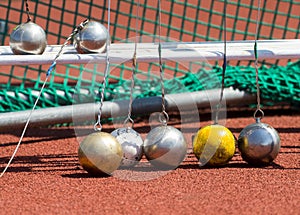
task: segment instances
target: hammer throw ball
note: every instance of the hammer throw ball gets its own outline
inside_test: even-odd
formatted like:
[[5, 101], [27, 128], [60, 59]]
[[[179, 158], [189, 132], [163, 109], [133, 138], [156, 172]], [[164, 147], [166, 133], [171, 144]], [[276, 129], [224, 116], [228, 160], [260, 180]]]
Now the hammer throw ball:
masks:
[[210, 166], [221, 166], [226, 164], [230, 161], [233, 156], [235, 152], [236, 139], [229, 129], [221, 125], [215, 124], [207, 126], [200, 129], [195, 136], [193, 142], [193, 152], [199, 161], [201, 166], [207, 165]]
[[28, 21], [28, 22], [20, 24], [14, 28], [10, 36], [10, 42], [9, 42], [12, 52], [17, 55], [32, 54], [38, 55], [43, 53], [47, 45], [46, 35], [44, 30], [38, 25], [32, 22], [33, 21]]
[[113, 136], [118, 140], [122, 147], [123, 153], [123, 158], [121, 162], [121, 166], [124, 167], [130, 167], [134, 166], [141, 160], [143, 153], [143, 141], [139, 133], [136, 132], [136, 131], [131, 128], [120, 128], [115, 130], [110, 134]]
[[256, 166], [261, 166], [270, 164], [277, 156], [280, 150], [280, 138], [276, 130], [268, 124], [262, 123], [258, 121], [258, 122], [249, 125], [242, 130], [238, 138], [238, 148], [240, 152], [243, 159], [250, 164]]
[[80, 164], [86, 171], [92, 175], [98, 176], [109, 175], [114, 171], [119, 168], [122, 158], [123, 153], [121, 145], [117, 140], [117, 139], [110, 134], [105, 132], [96, 132], [87, 136], [80, 144], [78, 151], [78, 156]]
[[74, 40], [74, 45], [77, 52], [81, 54], [94, 53], [101, 53], [105, 52], [106, 48], [106, 45], [108, 37], [108, 32], [104, 25], [98, 22], [92, 21], [90, 21], [75, 35]]
[[162, 125], [155, 128], [150, 131], [147, 136], [144, 142], [144, 153], [146, 157], [153, 166], [160, 169], [170, 169], [178, 167], [184, 159], [186, 155], [187, 151], [187, 144], [185, 139], [182, 133], [177, 129], [171, 126]]

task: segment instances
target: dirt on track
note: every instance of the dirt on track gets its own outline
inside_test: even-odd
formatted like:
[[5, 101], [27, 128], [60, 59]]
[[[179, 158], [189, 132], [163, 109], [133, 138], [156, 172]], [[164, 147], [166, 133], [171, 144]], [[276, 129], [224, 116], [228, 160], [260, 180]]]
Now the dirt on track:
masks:
[[[194, 214], [198, 213], [207, 214], [299, 214], [300, 208], [300, 113], [289, 110], [267, 110], [263, 122], [271, 125], [276, 128], [280, 135], [282, 145], [280, 153], [272, 165], [262, 168], [254, 168], [245, 163], [237, 152], [229, 164], [221, 168], [200, 168], [198, 162], [190, 150], [184, 162], [176, 169], [168, 172], [142, 171], [136, 179], [132, 171], [118, 170], [114, 176], [96, 178], [89, 175], [80, 167], [77, 156], [78, 142], [73, 128], [71, 127], [29, 129], [13, 162], [4, 176], [0, 181], [0, 214], [127, 214]], [[0, 171], [4, 168], [18, 141], [21, 131], [17, 130], [0, 134]], [[253, 122], [250, 112], [232, 110], [228, 112], [226, 126], [237, 136], [244, 127]], [[189, 144], [193, 134], [198, 128], [211, 123], [209, 114], [200, 115], [201, 122], [191, 122], [181, 125], [178, 120], [178, 116], [171, 116], [171, 125], [185, 128]], [[151, 127], [143, 120], [135, 123], [135, 128], [144, 138]], [[109, 132], [113, 129], [113, 125], [104, 125], [104, 130]], [[80, 129], [89, 132], [93, 132], [90, 127]]]

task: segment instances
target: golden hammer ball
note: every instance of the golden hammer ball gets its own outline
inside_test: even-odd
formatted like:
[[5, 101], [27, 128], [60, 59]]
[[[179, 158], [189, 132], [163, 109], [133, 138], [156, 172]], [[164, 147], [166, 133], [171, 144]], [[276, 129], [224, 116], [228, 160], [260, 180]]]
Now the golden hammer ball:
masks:
[[111, 175], [114, 171], [118, 169], [121, 163], [123, 154], [121, 144], [117, 140], [117, 139], [110, 134], [105, 132], [96, 132], [87, 136], [80, 144], [78, 151], [78, 156], [80, 164], [86, 171], [92, 175], [98, 176]]
[[214, 124], [212, 125], [206, 126], [200, 129], [195, 136], [193, 142], [193, 152], [199, 161], [201, 166], [207, 165], [210, 166], [221, 166], [226, 164], [230, 161], [233, 156], [235, 152], [236, 140], [234, 136], [229, 129], [221, 125]]
[[249, 125], [242, 130], [238, 138], [238, 147], [242, 157], [246, 162], [252, 165], [257, 166], [262, 166], [270, 164], [277, 156], [280, 150], [280, 140], [279, 136], [277, 132], [274, 128], [267, 124], [263, 123], [262, 124], [258, 118], [257, 122]]
[[47, 43], [45, 31], [38, 25], [32, 22], [33, 21], [29, 21], [25, 23], [23, 23], [14, 28], [10, 36], [10, 47], [14, 54], [19, 55], [29, 54], [33, 54], [37, 55], [43, 53], [46, 47]]
[[77, 52], [81, 54], [94, 53], [101, 53], [105, 52], [106, 48], [106, 45], [108, 37], [108, 32], [104, 25], [98, 22], [94, 21], [90, 21], [75, 35], [74, 40], [74, 45]]
[[163, 125], [155, 128], [150, 131], [147, 136], [144, 142], [144, 153], [146, 157], [153, 166], [159, 169], [163, 169], [165, 170], [169, 169], [173, 169], [179, 166], [184, 159], [186, 155], [187, 151], [187, 144], [185, 139], [182, 133], [177, 129], [171, 126]]

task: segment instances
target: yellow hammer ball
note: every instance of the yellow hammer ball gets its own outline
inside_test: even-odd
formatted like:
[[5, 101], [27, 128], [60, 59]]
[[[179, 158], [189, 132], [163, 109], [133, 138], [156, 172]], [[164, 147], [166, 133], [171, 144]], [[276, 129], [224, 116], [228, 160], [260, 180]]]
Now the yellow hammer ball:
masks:
[[208, 165], [209, 166], [221, 166], [226, 164], [230, 161], [233, 156], [235, 152], [236, 146], [236, 139], [229, 129], [221, 125], [214, 124], [212, 125], [206, 126], [200, 129], [195, 136], [193, 142], [193, 152], [200, 162], [200, 166]]
[[123, 157], [123, 153], [121, 145], [117, 140], [117, 139], [110, 134], [105, 132], [96, 132], [87, 136], [80, 144], [78, 151], [78, 156], [80, 164], [86, 171], [92, 175], [98, 176], [111, 175], [113, 171], [117, 170], [121, 163]]

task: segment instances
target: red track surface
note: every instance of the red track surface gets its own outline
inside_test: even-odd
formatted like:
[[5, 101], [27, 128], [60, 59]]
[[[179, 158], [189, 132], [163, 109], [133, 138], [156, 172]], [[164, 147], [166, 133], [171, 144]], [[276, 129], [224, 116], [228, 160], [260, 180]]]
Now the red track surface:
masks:
[[[0, 214], [85, 214], [89, 213], [96, 214], [194, 214], [198, 213], [207, 214], [299, 214], [300, 208], [300, 128], [299, 123], [300, 115], [291, 111], [277, 111], [267, 110], [263, 122], [271, 124], [280, 134], [282, 145], [280, 153], [275, 161], [271, 166], [263, 168], [254, 168], [245, 163], [237, 153], [227, 166], [220, 168], [200, 168], [193, 154], [189, 153], [185, 161], [175, 170], [167, 172], [147, 172], [147, 167], [137, 176], [140, 178], [133, 178], [134, 172], [118, 170], [115, 176], [100, 178], [91, 177], [80, 167], [77, 157], [78, 142], [73, 129], [69, 127], [46, 129], [30, 129], [27, 134], [13, 162], [8, 171], [0, 181], [1, 186], [0, 195]], [[17, 130], [0, 135], [1, 140], [0, 149], [0, 171], [4, 168], [15, 147], [21, 131]], [[252, 112], [228, 112], [228, 118], [225, 125], [237, 136], [244, 127], [254, 120], [250, 117]], [[185, 134], [191, 144], [190, 140], [193, 132], [199, 128], [199, 123], [188, 123], [181, 126], [190, 132]], [[150, 128], [142, 121], [135, 125], [137, 131], [145, 137]], [[209, 124], [209, 115], [201, 115], [201, 126]], [[169, 124], [180, 127], [176, 116], [170, 116], [173, 121]], [[104, 131], [110, 131], [114, 128], [110, 125], [104, 125]], [[92, 133], [92, 127], [81, 129]], [[145, 180], [153, 174], [158, 174], [151, 180]]]
[[[282, 145], [281, 151], [274, 164], [265, 168], [254, 168], [245, 163], [237, 153], [229, 164], [222, 168], [200, 168], [195, 157], [190, 153], [182, 164], [175, 170], [168, 172], [151, 172], [143, 171], [138, 176], [139, 181], [133, 181], [134, 173], [123, 170], [117, 171], [117, 176], [101, 178], [90, 177], [79, 165], [77, 154], [78, 142], [73, 128], [67, 127], [47, 129], [29, 129], [17, 154], [12, 164], [3, 178], [0, 178], [0, 214], [145, 214], [254, 214], [299, 214], [300, 208], [300, 114], [287, 111], [278, 111], [267, 112], [263, 122], [268, 123], [277, 129], [280, 134]], [[2, 171], [11, 155], [21, 134], [21, 130], [15, 130], [10, 132], [0, 133], [0, 170]], [[252, 113], [236, 112], [229, 113], [226, 125], [237, 136], [244, 127], [253, 122]], [[199, 122], [189, 121], [181, 126], [186, 129], [186, 136], [190, 143], [191, 137], [200, 126]], [[135, 129], [145, 137], [150, 128], [142, 121], [135, 124]], [[201, 127], [209, 123], [209, 117], [201, 115]], [[174, 126], [180, 128], [179, 121], [176, 116], [172, 116]], [[104, 131], [110, 131], [114, 128], [109, 125], [104, 125]], [[43, 20], [37, 18], [37, 22], [44, 27]], [[48, 36], [49, 44], [57, 40]], [[64, 35], [68, 34], [72, 29], [64, 29]], [[56, 32], [56, 27], [52, 22], [51, 29]], [[236, 9], [234, 8], [227, 11], [235, 13]], [[88, 127], [85, 131], [92, 132], [92, 128]], [[185, 28], [194, 27], [186, 23]], [[19, 19], [19, 14], [16, 14], [13, 18]], [[154, 180], [145, 180], [150, 177], [154, 177]], [[15, 0], [16, 5], [22, 3]], [[120, 176], [130, 178], [125, 180]], [[191, 40], [186, 36], [185, 41]], [[166, 33], [164, 27], [162, 34]], [[170, 35], [174, 38], [178, 35]], [[71, 0], [66, 2], [72, 4]], [[274, 5], [270, 0], [270, 4]]]

